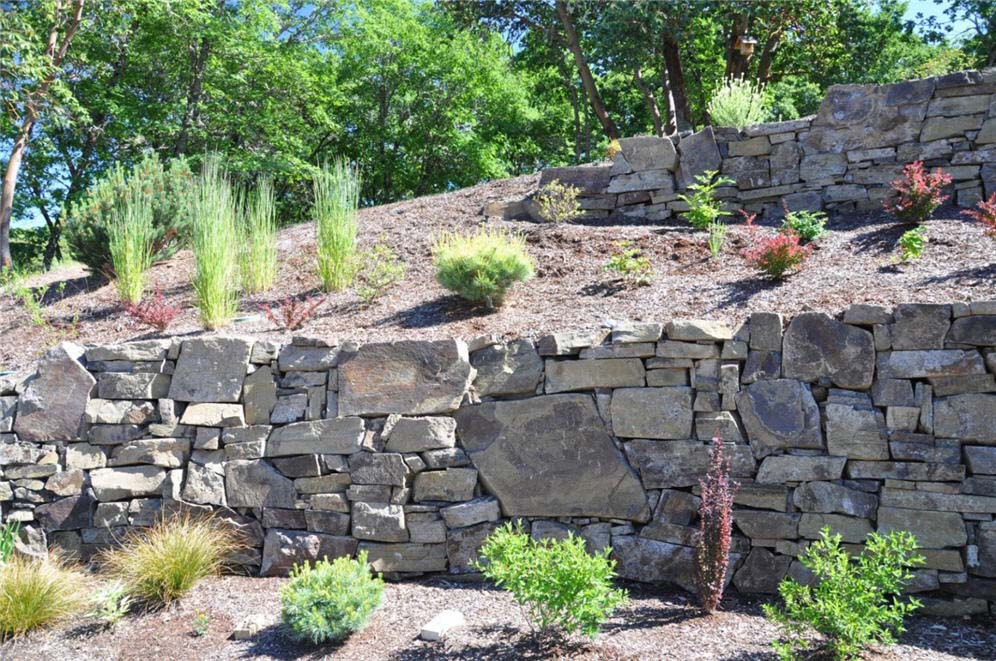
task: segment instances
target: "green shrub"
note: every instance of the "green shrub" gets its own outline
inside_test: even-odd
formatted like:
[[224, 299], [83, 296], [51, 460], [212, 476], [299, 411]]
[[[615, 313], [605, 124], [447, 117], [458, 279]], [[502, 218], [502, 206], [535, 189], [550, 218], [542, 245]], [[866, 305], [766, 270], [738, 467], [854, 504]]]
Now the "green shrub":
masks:
[[186, 160], [182, 158], [170, 160], [163, 164], [153, 151], [145, 156], [129, 170], [117, 164], [76, 203], [69, 205], [66, 216], [65, 237], [72, 255], [94, 272], [103, 273], [109, 277], [113, 277], [113, 265], [109, 248], [109, 226], [114, 223], [121, 208], [134, 196], [139, 195], [146, 198], [152, 214], [153, 238], [153, 262], [168, 258], [188, 241], [191, 231], [190, 205], [194, 187], [194, 177]]
[[138, 304], [143, 297], [145, 286], [145, 274], [152, 264], [154, 232], [152, 212], [148, 197], [139, 193], [133, 193], [120, 205], [114, 208], [115, 218], [107, 227], [109, 246], [118, 295], [121, 302], [134, 305]]
[[217, 329], [227, 324], [236, 313], [239, 299], [239, 236], [237, 216], [239, 205], [226, 172], [221, 168], [218, 155], [210, 155], [204, 160], [191, 205], [194, 227], [192, 242], [195, 264], [192, 282], [202, 323], [209, 329]]
[[471, 301], [484, 303], [491, 308], [500, 307], [508, 290], [514, 283], [528, 280], [533, 274], [533, 262], [527, 253], [524, 238], [502, 231], [483, 228], [471, 235], [445, 234], [437, 240], [433, 252], [437, 280], [446, 288]]
[[400, 280], [404, 278], [405, 272], [404, 264], [389, 246], [382, 242], [375, 245], [366, 253], [362, 256], [363, 266], [360, 272], [359, 281], [357, 292], [364, 303], [369, 304], [381, 297], [388, 288]]
[[10, 227], [10, 247], [14, 269], [26, 272], [40, 270], [43, 266], [43, 258], [49, 235], [48, 228], [44, 226], [36, 227]]
[[558, 180], [554, 180], [543, 187], [537, 192], [533, 199], [537, 207], [539, 217], [546, 222], [555, 223], [567, 222], [578, 216], [582, 212], [577, 198], [581, 191], [578, 187], [563, 184]]
[[82, 611], [87, 603], [87, 580], [83, 573], [63, 560], [54, 550], [44, 559], [39, 560], [16, 554], [10, 556], [0, 568], [0, 638], [8, 638], [22, 635], [33, 629], [52, 624], [68, 616]]
[[786, 212], [783, 222], [783, 228], [794, 231], [803, 241], [810, 242], [814, 241], [824, 233], [827, 220], [827, 214], [821, 211], [811, 211], [807, 210], [789, 211], [786, 207]]
[[916, 546], [915, 538], [910, 533], [894, 531], [885, 536], [873, 532], [868, 536], [866, 547], [858, 557], [851, 557], [841, 545], [841, 537], [826, 527], [821, 532], [821, 538], [809, 546], [800, 558], [801, 563], [815, 575], [815, 586], [807, 586], [786, 578], [779, 586], [779, 592], [784, 602], [784, 609], [768, 603], [764, 607], [765, 615], [780, 625], [787, 639], [776, 643], [776, 649], [783, 659], [795, 658], [795, 653], [810, 646], [805, 636], [811, 628], [825, 637], [827, 650], [837, 659], [857, 658], [866, 646], [875, 642], [890, 644], [895, 641], [894, 634], [903, 632], [903, 618], [920, 605], [916, 599], [905, 600], [901, 596], [903, 586], [912, 576], [909, 569], [924, 562], [924, 558], [914, 553]]
[[176, 515], [156, 522], [152, 527], [133, 531], [126, 536], [121, 545], [102, 552], [98, 563], [106, 574], [126, 585], [128, 595], [149, 605], [166, 605], [184, 596], [200, 579], [218, 574], [233, 554], [241, 548], [241, 540], [231, 525], [219, 519], [186, 515]]
[[653, 269], [650, 259], [640, 253], [639, 249], [631, 247], [630, 241], [616, 241], [616, 247], [606, 264], [605, 269], [616, 274], [629, 286], [648, 286], [653, 276]]
[[717, 126], [724, 127], [731, 127], [741, 130], [747, 126], [764, 121], [767, 115], [767, 102], [763, 87], [757, 86], [742, 78], [731, 78], [724, 81], [714, 93], [707, 105], [707, 110], [712, 123]]
[[280, 591], [283, 621], [295, 638], [317, 644], [342, 640], [363, 628], [371, 615], [381, 602], [383, 590], [383, 580], [372, 574], [365, 551], [361, 551], [356, 560], [342, 556], [330, 562], [322, 559], [313, 565], [308, 562], [293, 567], [290, 580]]
[[900, 252], [900, 257], [902, 261], [907, 262], [920, 258], [929, 240], [924, 226], [919, 226], [911, 230], [907, 231], [901, 235], [898, 241]]
[[256, 188], [247, 195], [245, 212], [241, 226], [242, 234], [241, 272], [243, 289], [251, 294], [267, 291], [272, 285], [277, 275], [277, 230], [274, 192], [271, 178], [263, 178], [258, 183]]
[[732, 179], [725, 177], [716, 177], [717, 171], [709, 170], [695, 177], [696, 182], [687, 187], [692, 191], [692, 196], [684, 195], [677, 196], [689, 205], [689, 210], [682, 215], [697, 230], [707, 230], [719, 217], [732, 215], [724, 210], [721, 204], [715, 197], [716, 188], [734, 183]]
[[610, 548], [591, 555], [587, 553], [584, 539], [570, 534], [567, 539], [535, 541], [519, 527], [509, 523], [492, 533], [481, 547], [479, 569], [498, 586], [508, 590], [540, 629], [558, 627], [569, 633], [582, 632], [592, 638], [614, 610], [628, 601], [626, 592], [612, 587], [615, 562], [609, 559]]
[[356, 271], [356, 238], [358, 230], [357, 211], [359, 200], [360, 180], [357, 168], [337, 158], [331, 165], [325, 164], [316, 173], [313, 180], [314, 205], [312, 211], [316, 225], [317, 241], [318, 274], [325, 292], [339, 291], [352, 284]]

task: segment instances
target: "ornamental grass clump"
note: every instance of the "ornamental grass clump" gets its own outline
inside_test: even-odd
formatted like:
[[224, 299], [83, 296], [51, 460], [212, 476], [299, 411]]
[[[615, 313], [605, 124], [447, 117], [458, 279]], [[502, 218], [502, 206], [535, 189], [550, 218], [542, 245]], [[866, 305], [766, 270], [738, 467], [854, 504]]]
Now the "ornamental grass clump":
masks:
[[950, 196], [943, 194], [943, 189], [952, 183], [952, 177], [938, 168], [933, 172], [926, 172], [922, 160], [904, 166], [902, 177], [891, 182], [893, 190], [892, 196], [883, 202], [885, 210], [897, 216], [902, 222], [921, 223], [929, 219], [933, 213]]
[[721, 601], [726, 583], [732, 531], [733, 497], [739, 485], [731, 478], [731, 460], [724, 455], [722, 440], [717, 437], [713, 439], [709, 468], [704, 478], [700, 480], [701, 496], [699, 508], [699, 529], [695, 539], [696, 580], [702, 609], [707, 613], [713, 613]]
[[271, 178], [263, 178], [246, 197], [245, 212], [240, 226], [242, 250], [241, 255], [241, 268], [242, 286], [247, 293], [252, 294], [263, 292], [271, 287], [277, 275], [277, 229], [274, 191]]
[[97, 562], [106, 574], [124, 584], [129, 595], [148, 606], [166, 605], [186, 595], [201, 579], [219, 574], [230, 559], [243, 545], [240, 535], [230, 523], [217, 518], [180, 514], [159, 520], [151, 527], [132, 531], [126, 536], [121, 545], [104, 551]]
[[194, 222], [192, 241], [195, 264], [192, 284], [196, 295], [196, 302], [202, 322], [206, 328], [213, 330], [228, 324], [236, 313], [239, 299], [239, 263], [240, 257], [238, 219], [239, 205], [227, 174], [222, 168], [217, 155], [210, 155], [205, 158], [193, 197], [191, 214]]
[[610, 547], [589, 555], [584, 539], [570, 533], [566, 539], [534, 541], [520, 526], [508, 523], [491, 534], [480, 549], [478, 569], [498, 586], [509, 591], [536, 627], [541, 630], [559, 629], [567, 633], [581, 632], [592, 638], [616, 608], [626, 603], [628, 597], [625, 591], [613, 587], [615, 561], [609, 559]]
[[314, 175], [313, 182], [314, 203], [311, 214], [316, 222], [318, 273], [323, 291], [328, 292], [341, 291], [353, 282], [357, 267], [356, 261], [357, 251], [356, 239], [358, 231], [357, 213], [360, 191], [360, 178], [357, 169], [352, 165], [337, 158], [331, 165], [323, 164]]
[[64, 560], [56, 551], [51, 551], [45, 559], [39, 559], [17, 554], [10, 555], [0, 567], [0, 638], [6, 639], [22, 635], [34, 629], [54, 624], [68, 616], [84, 611], [88, 603], [88, 580], [80, 569]]
[[152, 208], [148, 197], [139, 192], [131, 192], [123, 203], [114, 209], [114, 219], [107, 227], [108, 243], [119, 299], [123, 304], [136, 305], [142, 300], [145, 287], [145, 274], [152, 264], [155, 236], [153, 222]]
[[471, 235], [445, 234], [438, 239], [433, 249], [433, 256], [437, 279], [442, 286], [473, 302], [482, 303], [493, 309], [501, 306], [509, 289], [517, 282], [524, 282], [533, 276], [533, 262], [526, 250], [525, 240], [520, 236], [503, 231], [483, 228]]
[[871, 533], [861, 554], [853, 557], [841, 544], [841, 536], [824, 527], [819, 540], [812, 543], [800, 557], [801, 564], [815, 575], [814, 585], [804, 585], [786, 577], [780, 584], [779, 592], [785, 607], [764, 604], [764, 615], [781, 626], [784, 638], [774, 644], [781, 659], [796, 659], [799, 652], [811, 651], [812, 641], [808, 635], [814, 630], [824, 637], [823, 650], [837, 659], [857, 659], [870, 643], [892, 644], [904, 630], [903, 619], [921, 605], [919, 600], [902, 598], [902, 589], [913, 576], [910, 569], [923, 564], [925, 558], [915, 553], [917, 547], [915, 537], [908, 532], [894, 531], [886, 535]]
[[742, 78], [728, 78], [719, 86], [708, 103], [707, 110], [712, 124], [722, 127], [731, 127], [741, 130], [747, 126], [763, 122], [767, 115], [767, 103], [763, 87], [759, 85], [755, 85]]
[[282, 619], [294, 638], [316, 644], [339, 641], [362, 629], [382, 600], [383, 582], [380, 576], [372, 574], [365, 551], [361, 551], [356, 560], [341, 556], [330, 562], [326, 559], [312, 564], [307, 561], [291, 569], [290, 580], [280, 591]]

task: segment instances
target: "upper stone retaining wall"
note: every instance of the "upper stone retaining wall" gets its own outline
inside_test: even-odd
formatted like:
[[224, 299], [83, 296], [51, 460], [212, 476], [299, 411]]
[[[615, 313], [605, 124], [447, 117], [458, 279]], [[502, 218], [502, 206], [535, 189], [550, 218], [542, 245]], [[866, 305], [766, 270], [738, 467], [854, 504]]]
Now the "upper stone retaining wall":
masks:
[[[816, 116], [789, 121], [756, 125], [742, 130], [709, 127], [679, 140], [644, 136], [620, 139], [621, 150], [610, 165], [555, 168], [543, 171], [540, 186], [556, 179], [583, 189], [581, 204], [587, 217], [604, 217], [616, 212], [660, 221], [688, 209], [676, 196], [704, 170], [717, 170], [735, 181], [735, 185], [719, 189], [717, 194], [735, 208], [779, 213], [782, 201], [791, 209], [879, 210], [890, 191], [890, 182], [899, 176], [904, 165], [921, 159], [929, 168], [940, 167], [953, 176], [952, 196], [959, 206], [970, 206], [996, 191], [996, 68], [886, 85], [833, 85]], [[529, 203], [489, 207], [485, 213], [513, 216], [530, 211]]]
[[758, 312], [737, 329], [715, 321], [640, 323], [502, 342], [489, 338], [354, 345], [299, 337], [287, 346], [232, 337], [160, 340], [87, 348], [64, 343], [49, 352], [25, 382], [0, 381], [0, 491], [4, 520], [24, 523], [22, 549], [33, 553], [53, 544], [87, 556], [132, 526], [148, 525], [165, 510], [217, 511], [243, 526], [252, 547], [243, 560], [266, 575], [284, 573], [297, 560], [367, 551], [376, 569], [395, 575], [423, 572], [471, 573], [478, 546], [504, 517], [524, 517], [536, 538], [579, 532], [594, 549], [611, 545], [623, 577], [692, 587], [698, 482], [707, 468], [710, 438], [723, 437], [737, 479], [732, 581], [743, 592], [773, 592], [784, 575], [807, 578], [796, 557], [826, 524], [857, 545], [873, 530], [911, 530], [928, 560], [909, 589], [923, 593], [932, 613], [984, 613], [996, 602], [996, 302], [948, 305], [852, 306], [840, 320], [810, 312], [789, 319]]

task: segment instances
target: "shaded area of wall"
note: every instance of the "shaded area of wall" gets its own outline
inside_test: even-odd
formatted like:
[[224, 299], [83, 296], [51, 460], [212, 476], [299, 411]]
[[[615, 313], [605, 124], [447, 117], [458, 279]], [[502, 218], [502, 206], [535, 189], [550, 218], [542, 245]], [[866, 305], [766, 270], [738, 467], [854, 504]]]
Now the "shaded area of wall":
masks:
[[782, 577], [808, 578], [796, 557], [828, 525], [855, 546], [871, 531], [911, 530], [928, 560], [910, 587], [939, 613], [987, 612], [996, 598], [996, 302], [951, 305], [851, 306], [839, 320], [817, 312], [784, 319], [778, 314], [755, 313], [738, 329], [715, 321], [676, 320], [553, 334], [535, 340], [414, 341], [361, 345], [301, 337], [286, 346], [234, 337], [158, 340], [85, 348], [66, 343], [51, 350], [26, 382], [0, 381], [0, 491], [4, 520], [24, 523], [23, 550], [39, 552], [51, 544], [88, 556], [134, 526], [148, 525], [166, 510], [215, 511], [241, 525], [252, 545], [244, 561], [265, 575], [285, 573], [295, 561], [367, 551], [376, 569], [396, 576], [426, 572], [471, 573], [479, 545], [504, 517], [524, 517], [536, 538], [581, 534], [593, 550], [611, 545], [623, 577], [692, 588], [698, 482], [706, 470], [711, 438], [722, 437], [741, 487], [736, 497], [732, 582], [743, 592], [773, 593]]

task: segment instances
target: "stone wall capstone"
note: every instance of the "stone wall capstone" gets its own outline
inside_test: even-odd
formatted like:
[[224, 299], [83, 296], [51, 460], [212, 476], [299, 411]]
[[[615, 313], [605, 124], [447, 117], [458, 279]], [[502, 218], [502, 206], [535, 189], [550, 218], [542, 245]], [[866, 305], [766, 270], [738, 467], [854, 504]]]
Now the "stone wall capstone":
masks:
[[[611, 546], [623, 577], [692, 588], [699, 484], [708, 466], [711, 438], [722, 437], [738, 481], [730, 580], [743, 592], [773, 592], [783, 577], [807, 578], [796, 556], [827, 526], [859, 545], [870, 531], [910, 530], [928, 559], [910, 586], [935, 613], [984, 613], [996, 607], [996, 302], [850, 307], [839, 317], [807, 312], [790, 319], [758, 312], [737, 328], [718, 321], [672, 320], [666, 323], [618, 323], [598, 329], [551, 334], [537, 339], [408, 341], [361, 345], [301, 337], [286, 345], [235, 337], [176, 338], [97, 347], [62, 345], [49, 351], [26, 381], [0, 380], [0, 499], [4, 522], [22, 522], [21, 550], [37, 554], [54, 545], [85, 557], [171, 511], [213, 512], [240, 526], [250, 545], [243, 562], [264, 575], [283, 574], [297, 561], [367, 551], [375, 568], [394, 577], [429, 572], [472, 573], [479, 545], [505, 518], [520, 518], [537, 539], [579, 533], [593, 550]], [[915, 88], [902, 99], [923, 97]]]

